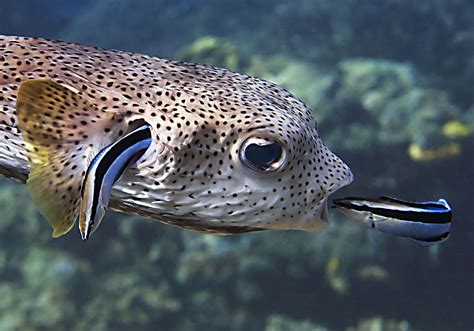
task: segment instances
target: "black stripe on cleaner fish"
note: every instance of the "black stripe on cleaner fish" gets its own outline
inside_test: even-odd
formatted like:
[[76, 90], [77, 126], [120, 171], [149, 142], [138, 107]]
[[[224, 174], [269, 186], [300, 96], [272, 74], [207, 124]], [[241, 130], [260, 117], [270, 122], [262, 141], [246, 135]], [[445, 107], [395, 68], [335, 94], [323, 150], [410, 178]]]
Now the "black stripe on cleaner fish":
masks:
[[452, 211], [450, 206], [447, 201], [443, 199], [433, 202], [410, 202], [383, 196], [377, 199], [352, 197], [341, 199], [335, 199], [333, 208], [342, 212], [352, 219], [362, 222], [372, 229], [398, 236], [412, 238], [418, 243], [424, 245], [430, 245], [442, 242], [448, 238], [452, 219]]
[[146, 124], [131, 132], [122, 138], [102, 150], [92, 161], [87, 170], [82, 187], [82, 191], [81, 208], [79, 222], [79, 227], [82, 239], [87, 240], [92, 233], [98, 228], [108, 206], [113, 185], [114, 185], [123, 173], [126, 168], [135, 160], [141, 157], [151, 144], [151, 133], [150, 126]]

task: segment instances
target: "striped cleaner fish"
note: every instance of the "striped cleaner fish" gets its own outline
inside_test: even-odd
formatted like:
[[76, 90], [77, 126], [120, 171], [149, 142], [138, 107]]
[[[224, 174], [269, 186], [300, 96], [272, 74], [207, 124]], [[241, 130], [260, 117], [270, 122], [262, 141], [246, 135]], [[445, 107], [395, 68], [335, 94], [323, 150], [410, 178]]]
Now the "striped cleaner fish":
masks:
[[424, 245], [429, 245], [442, 242], [448, 238], [452, 217], [452, 212], [451, 208], [446, 200], [442, 199], [435, 202], [409, 202], [387, 197], [381, 197], [377, 199], [367, 198], [352, 198], [336, 199], [333, 201], [335, 209], [339, 210], [351, 218], [362, 222], [372, 229], [399, 236], [412, 238], [417, 242]]
[[97, 227], [107, 208], [197, 230], [225, 234], [271, 229], [297, 229], [316, 231], [326, 228], [328, 221], [327, 204], [328, 196], [352, 181], [353, 177], [349, 168], [322, 143], [312, 111], [303, 103], [283, 88], [266, 81], [211, 66], [171, 61], [147, 56], [41, 39], [0, 36], [0, 174], [26, 182], [33, 201], [52, 226], [54, 238], [68, 233], [78, 217], [82, 236], [85, 240]]
[[104, 215], [109, 202], [112, 188], [128, 166], [134, 161], [138, 160], [151, 145], [151, 127], [147, 124], [145, 124], [121, 138], [101, 151], [92, 161], [89, 166], [82, 184], [81, 203], [79, 227], [83, 241], [86, 240], [98, 227]]

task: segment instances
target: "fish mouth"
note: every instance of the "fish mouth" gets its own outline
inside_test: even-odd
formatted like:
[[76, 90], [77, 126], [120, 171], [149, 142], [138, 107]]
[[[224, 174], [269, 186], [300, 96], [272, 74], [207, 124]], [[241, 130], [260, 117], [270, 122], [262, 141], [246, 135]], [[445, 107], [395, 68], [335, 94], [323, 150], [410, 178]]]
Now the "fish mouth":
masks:
[[311, 232], [319, 232], [324, 230], [328, 228], [330, 223], [329, 224], [329, 220], [328, 203], [327, 198], [326, 198], [320, 202], [320, 206], [317, 211], [312, 217], [308, 218], [303, 222], [296, 225], [292, 226], [293, 229], [301, 230]]
[[330, 224], [329, 223], [329, 218], [328, 207], [328, 203], [327, 199], [326, 199], [323, 204], [323, 208], [321, 208], [320, 216], [320, 220], [324, 223]]

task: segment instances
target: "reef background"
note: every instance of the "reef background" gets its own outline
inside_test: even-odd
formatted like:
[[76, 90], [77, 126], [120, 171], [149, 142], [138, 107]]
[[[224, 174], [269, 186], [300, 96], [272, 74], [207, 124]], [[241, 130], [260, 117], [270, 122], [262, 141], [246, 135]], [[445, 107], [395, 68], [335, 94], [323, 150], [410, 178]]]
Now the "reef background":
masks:
[[474, 138], [474, 3], [470, 0], [357, 0], [238, 0], [102, 0], [94, 1], [25, 0], [0, 2], [0, 33], [58, 39], [176, 59], [213, 64], [267, 79], [285, 86], [314, 109], [324, 141], [350, 165], [357, 179], [337, 196], [390, 195], [412, 200], [449, 199], [455, 213], [450, 240], [436, 247], [422, 247], [409, 240], [374, 233], [333, 213], [331, 230], [323, 233], [270, 232], [224, 237], [200, 234], [118, 214], [110, 214], [90, 241], [83, 243], [76, 231], [58, 240], [51, 239], [49, 226], [34, 209], [23, 185], [1, 179], [0, 193], [0, 330], [261, 330], [270, 331], [301, 330], [418, 330], [422, 331], [471, 330], [474, 326]]

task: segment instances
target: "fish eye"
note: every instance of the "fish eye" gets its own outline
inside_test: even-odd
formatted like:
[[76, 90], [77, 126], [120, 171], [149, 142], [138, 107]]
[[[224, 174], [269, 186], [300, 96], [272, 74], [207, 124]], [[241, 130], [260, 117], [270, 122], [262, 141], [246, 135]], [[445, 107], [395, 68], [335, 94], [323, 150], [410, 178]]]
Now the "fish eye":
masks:
[[279, 169], [283, 166], [285, 159], [285, 151], [279, 142], [265, 138], [251, 137], [244, 141], [240, 148], [239, 155], [241, 162], [249, 168], [256, 171], [265, 172], [273, 172]]

